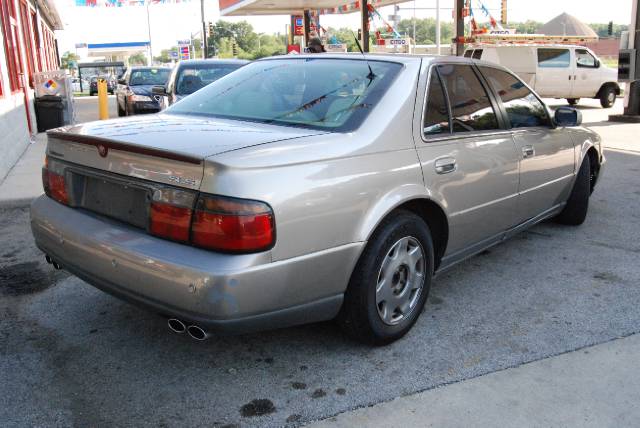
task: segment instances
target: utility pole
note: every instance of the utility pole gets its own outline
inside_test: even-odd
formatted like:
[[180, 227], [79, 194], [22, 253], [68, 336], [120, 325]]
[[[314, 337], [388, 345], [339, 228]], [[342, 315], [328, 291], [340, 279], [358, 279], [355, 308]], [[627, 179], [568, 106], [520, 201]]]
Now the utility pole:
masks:
[[441, 31], [440, 10], [440, 0], [436, 0], [436, 54], [439, 55], [441, 54]]
[[201, 9], [202, 31], [202, 51], [203, 59], [206, 59], [208, 56], [208, 45], [206, 28], [205, 15], [205, 11], [204, 0], [201, 0]]

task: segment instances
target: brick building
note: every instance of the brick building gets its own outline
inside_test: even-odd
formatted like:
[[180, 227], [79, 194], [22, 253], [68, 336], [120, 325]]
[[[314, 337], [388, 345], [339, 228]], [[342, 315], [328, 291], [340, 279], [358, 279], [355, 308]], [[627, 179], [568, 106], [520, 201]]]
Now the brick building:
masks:
[[4, 178], [10, 169], [26, 148], [32, 135], [36, 132], [35, 116], [33, 106], [34, 91], [33, 86], [33, 74], [37, 72], [59, 69], [59, 60], [54, 32], [63, 28], [53, 0], [0, 0], [0, 174], [0, 181]]

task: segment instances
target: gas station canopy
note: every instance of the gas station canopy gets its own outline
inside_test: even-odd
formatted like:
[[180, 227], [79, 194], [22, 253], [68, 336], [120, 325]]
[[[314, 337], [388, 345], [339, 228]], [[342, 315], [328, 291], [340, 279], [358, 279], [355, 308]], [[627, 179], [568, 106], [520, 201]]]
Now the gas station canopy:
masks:
[[[336, 10], [332, 13], [347, 13], [359, 11], [360, 7], [346, 7], [344, 5], [353, 6], [362, 2], [351, 0], [316, 0], [312, 1], [306, 0], [219, 0], [220, 8], [220, 15], [226, 16], [267, 15], [281, 15], [302, 14], [304, 10]], [[378, 7], [387, 6], [405, 2], [408, 0], [369, 0], [368, 3]]]

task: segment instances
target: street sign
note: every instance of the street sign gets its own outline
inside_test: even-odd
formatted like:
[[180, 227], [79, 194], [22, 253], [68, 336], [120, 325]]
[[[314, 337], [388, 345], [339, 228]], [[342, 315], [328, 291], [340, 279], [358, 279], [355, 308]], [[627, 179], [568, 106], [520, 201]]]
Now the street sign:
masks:
[[176, 51], [169, 51], [171, 52], [169, 54], [170, 58], [177, 60], [179, 57], [179, 53]]
[[304, 21], [302, 16], [294, 16], [294, 35], [299, 36], [305, 35], [304, 34]]
[[179, 47], [180, 57], [181, 60], [189, 60], [190, 58], [190, 48], [187, 44], [187, 46], [181, 46]]

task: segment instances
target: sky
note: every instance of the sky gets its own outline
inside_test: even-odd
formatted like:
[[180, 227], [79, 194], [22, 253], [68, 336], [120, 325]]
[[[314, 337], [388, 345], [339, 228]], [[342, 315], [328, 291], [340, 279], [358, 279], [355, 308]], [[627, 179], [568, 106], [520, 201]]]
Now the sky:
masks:
[[[73, 51], [76, 43], [98, 43], [144, 41], [149, 40], [146, 7], [133, 6], [117, 8], [90, 7], [75, 7], [75, 0], [54, 0], [66, 30], [57, 32], [60, 52]], [[629, 24], [631, 13], [631, 0], [546, 0], [508, 0], [508, 17], [510, 21], [525, 21], [529, 19], [545, 23], [564, 11], [587, 23], [606, 23], [610, 21], [620, 24]], [[154, 4], [149, 7], [149, 18], [154, 55], [162, 49], [175, 45], [177, 40], [187, 38], [201, 30], [200, 1], [194, 0], [185, 3], [175, 4]], [[289, 16], [253, 17], [224, 17], [225, 20], [234, 21], [247, 20], [257, 33], [284, 33]], [[400, 14], [402, 18], [414, 17], [414, 2], [416, 7], [415, 16], [419, 18], [434, 17], [436, 0], [416, 0], [400, 4]], [[359, 28], [359, 13], [343, 15], [323, 15], [320, 20], [323, 27], [350, 27], [354, 29]], [[218, 0], [205, 0], [205, 19], [210, 22], [220, 19]], [[451, 21], [453, 0], [440, 0], [442, 21]], [[483, 0], [497, 20], [500, 16], [500, 0]], [[392, 6], [380, 9], [382, 17], [386, 17], [394, 12]], [[336, 5], [349, 3], [353, 0], [336, 0]]]

